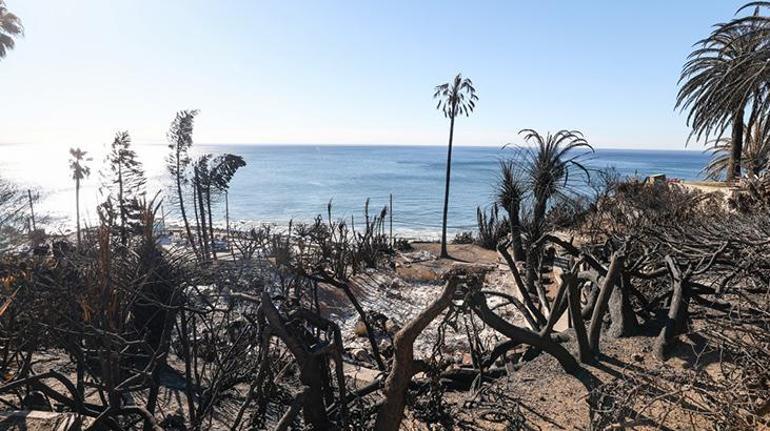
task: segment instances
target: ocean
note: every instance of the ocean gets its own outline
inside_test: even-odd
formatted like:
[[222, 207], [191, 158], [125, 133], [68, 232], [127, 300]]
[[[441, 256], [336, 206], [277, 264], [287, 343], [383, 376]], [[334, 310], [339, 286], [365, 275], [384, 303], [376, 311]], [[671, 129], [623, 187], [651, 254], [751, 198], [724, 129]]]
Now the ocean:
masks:
[[[334, 217], [362, 219], [364, 203], [368, 197], [372, 214], [387, 204], [392, 193], [394, 230], [402, 236], [417, 237], [436, 237], [440, 230], [446, 157], [446, 146], [233, 145], [195, 145], [197, 153], [232, 153], [242, 155], [248, 164], [235, 175], [229, 195], [230, 220], [235, 225], [266, 223], [286, 224], [290, 220], [309, 221], [319, 214], [326, 214], [326, 205], [331, 200]], [[74, 185], [68, 169], [68, 148], [51, 146], [0, 144], [0, 175], [26, 188], [37, 190], [41, 196], [36, 212], [50, 215], [49, 229], [68, 230], [74, 217]], [[517, 158], [516, 149], [495, 147], [454, 147], [449, 217], [450, 232], [471, 230], [475, 227], [476, 207], [489, 208], [493, 198], [501, 158]], [[646, 175], [664, 173], [669, 177], [690, 180], [701, 179], [700, 173], [709, 156], [699, 151], [677, 151], [598, 149], [584, 160], [594, 170], [613, 166], [621, 175]], [[144, 163], [150, 191], [167, 190], [171, 179], [164, 166], [164, 158], [169, 149], [164, 145], [136, 145], [135, 149]], [[96, 222], [94, 207], [99, 200], [98, 187], [103, 156], [95, 153], [91, 163], [92, 174], [84, 183], [81, 190], [81, 214], [89, 225]], [[175, 214], [167, 203], [163, 208], [167, 219], [174, 220]], [[224, 220], [224, 203], [215, 212]]]

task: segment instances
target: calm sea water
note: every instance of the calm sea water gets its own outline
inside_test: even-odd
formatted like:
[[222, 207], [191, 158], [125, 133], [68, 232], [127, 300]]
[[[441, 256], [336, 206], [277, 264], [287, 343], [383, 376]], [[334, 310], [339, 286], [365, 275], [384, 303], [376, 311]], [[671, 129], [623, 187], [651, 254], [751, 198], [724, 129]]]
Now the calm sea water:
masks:
[[[242, 155], [248, 164], [234, 178], [230, 194], [230, 217], [234, 222], [253, 223], [268, 222], [284, 224], [291, 220], [310, 220], [319, 213], [325, 213], [327, 203], [332, 200], [334, 216], [361, 219], [365, 200], [370, 197], [370, 210], [375, 211], [388, 204], [390, 193], [394, 202], [394, 229], [404, 235], [431, 236], [440, 228], [446, 155], [446, 148], [438, 146], [328, 146], [200, 145], [195, 151], [218, 153], [228, 152]], [[40, 211], [51, 215], [52, 226], [67, 227], [74, 216], [74, 185], [69, 176], [67, 148], [36, 145], [0, 145], [0, 175], [41, 192]], [[498, 160], [516, 156], [514, 150], [488, 147], [456, 147], [453, 156], [449, 222], [454, 232], [474, 228], [476, 206], [488, 207], [493, 199], [493, 189], [498, 175]], [[623, 175], [664, 173], [670, 178], [697, 179], [708, 157], [697, 151], [656, 151], [599, 149], [586, 163], [594, 168], [614, 167]], [[162, 145], [137, 145], [136, 149], [145, 165], [150, 190], [163, 189], [170, 181], [162, 163], [168, 148]], [[81, 191], [83, 216], [93, 223], [95, 219], [94, 207], [97, 201], [98, 172], [103, 156], [97, 153], [91, 163], [93, 172]], [[167, 217], [173, 219], [175, 215], [166, 206]], [[224, 218], [224, 204], [219, 212]]]

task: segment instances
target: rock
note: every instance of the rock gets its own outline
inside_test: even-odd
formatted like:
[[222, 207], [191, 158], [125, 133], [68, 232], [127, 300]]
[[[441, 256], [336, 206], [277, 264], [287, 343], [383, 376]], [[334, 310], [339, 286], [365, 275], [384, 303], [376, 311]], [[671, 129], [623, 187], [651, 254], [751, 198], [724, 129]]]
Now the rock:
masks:
[[362, 320], [358, 320], [355, 325], [354, 329], [354, 333], [359, 337], [366, 337], [367, 335], [367, 330], [366, 326]]
[[393, 334], [397, 333], [398, 331], [402, 329], [400, 325], [392, 320], [388, 320], [387, 322], [386, 320], [385, 328], [388, 333]]
[[473, 365], [473, 360], [471, 354], [467, 353], [463, 353], [462, 355], [461, 364], [464, 365]]
[[361, 388], [371, 383], [380, 378], [381, 374], [378, 370], [360, 366], [357, 366], [345, 363], [343, 366], [343, 372], [346, 377], [346, 379], [352, 382], [354, 388]]

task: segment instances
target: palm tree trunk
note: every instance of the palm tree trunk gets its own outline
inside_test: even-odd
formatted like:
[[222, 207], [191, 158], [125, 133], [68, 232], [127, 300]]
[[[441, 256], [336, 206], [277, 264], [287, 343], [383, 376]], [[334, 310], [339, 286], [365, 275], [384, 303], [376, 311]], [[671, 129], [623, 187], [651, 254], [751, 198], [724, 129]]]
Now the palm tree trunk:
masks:
[[735, 180], [741, 176], [741, 162], [743, 142], [744, 128], [743, 120], [744, 114], [744, 107], [741, 107], [735, 112], [732, 123], [731, 155], [728, 162], [727, 181], [730, 182]]
[[513, 256], [515, 261], [520, 262], [525, 260], [525, 254], [521, 234], [521, 227], [519, 215], [520, 208], [518, 203], [513, 205], [509, 211], [509, 218], [512, 240]]
[[79, 212], [79, 196], [80, 180], [76, 178], [76, 223], [77, 241], [77, 245], [79, 249], [81, 242], [80, 219]]
[[199, 256], [202, 260], [203, 246], [201, 243], [200, 226], [200, 222], [198, 212], [198, 206], [197, 202], [198, 200], [197, 193], [197, 189], [193, 182], [192, 190], [193, 192], [193, 206], [195, 221], [195, 226], [198, 245], [201, 253]]
[[195, 244], [185, 209], [181, 180], [180, 152], [177, 149], [176, 166], [176, 170], [175, 174], [176, 178], [177, 192], [179, 201], [179, 205], [181, 214], [185, 228], [188, 240], [192, 248], [195, 255], [198, 255], [197, 249]]
[[445, 258], [449, 257], [447, 249], [447, 240], [446, 236], [447, 228], [449, 194], [451, 171], [452, 148], [453, 144], [453, 133], [455, 117], [451, 115], [450, 124], [450, 130], [448, 148], [447, 157], [444, 202], [443, 211], [442, 231], [441, 246], [441, 257]]
[[225, 206], [226, 228], [226, 237], [233, 261], [235, 261], [235, 257], [234, 248], [231, 238], [230, 228], [229, 211], [229, 193], [227, 189], [225, 189]]
[[198, 206], [200, 217], [200, 237], [202, 252], [205, 257], [204, 259], [208, 260], [210, 256], [208, 248], [209, 248], [209, 244], [207, 227], [205, 206], [203, 193], [201, 185], [196, 182], [195, 187], [197, 192], [198, 202]]
[[127, 243], [126, 224], [126, 216], [123, 195], [122, 163], [121, 159], [118, 164], [118, 204], [120, 216], [120, 220], [121, 226], [120, 231], [121, 243], [124, 247]]
[[210, 184], [207, 184], [206, 189], [206, 197], [208, 216], [209, 228], [211, 249], [211, 253], [214, 260], [216, 260], [216, 254], [214, 234], [213, 225], [211, 205], [211, 197], [210, 188], [211, 188]]

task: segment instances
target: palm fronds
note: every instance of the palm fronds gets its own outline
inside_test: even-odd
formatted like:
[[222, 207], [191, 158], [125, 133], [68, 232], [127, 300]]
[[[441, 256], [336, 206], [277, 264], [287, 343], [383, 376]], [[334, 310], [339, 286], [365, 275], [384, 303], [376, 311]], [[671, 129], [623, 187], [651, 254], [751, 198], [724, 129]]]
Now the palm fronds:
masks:
[[458, 73], [451, 83], [445, 83], [435, 87], [434, 95], [434, 99], [439, 99], [435, 109], [441, 110], [446, 118], [454, 118], [459, 114], [463, 114], [467, 116], [475, 109], [475, 104], [478, 99], [475, 88], [471, 80], [467, 78], [462, 78], [462, 75]]
[[445, 117], [450, 119], [450, 128], [447, 157], [442, 225], [441, 246], [441, 257], [449, 257], [447, 247], [447, 240], [446, 236], [448, 215], [449, 191], [451, 175], [451, 164], [452, 158], [453, 136], [455, 120], [458, 114], [463, 114], [467, 117], [474, 110], [476, 102], [478, 99], [475, 88], [469, 78], [463, 79], [461, 74], [458, 73], [451, 83], [445, 83], [435, 87], [434, 95], [434, 99], [439, 99], [436, 108], [442, 111]]
[[84, 162], [93, 160], [89, 157], [86, 157], [87, 153], [79, 148], [72, 148], [69, 150], [72, 158], [70, 160], [70, 168], [72, 172], [72, 179], [77, 181], [81, 180], [90, 175], [90, 168], [83, 163]]
[[500, 240], [504, 238], [508, 233], [509, 223], [507, 219], [499, 214], [499, 207], [495, 202], [488, 213], [480, 207], [477, 207], [477, 214], [478, 236], [475, 242], [482, 247], [491, 250], [495, 250]]
[[709, 36], [697, 43], [682, 69], [679, 82], [680, 86], [675, 106], [682, 111], [687, 111], [687, 124], [692, 127], [690, 139], [703, 139], [720, 144], [724, 133], [731, 127], [730, 154], [727, 160], [727, 179], [731, 180], [740, 174], [744, 137], [747, 133], [744, 126], [746, 112], [749, 111], [748, 129], [752, 128], [755, 122], [768, 114], [768, 85], [770, 77], [770, 19], [761, 15], [759, 11], [770, 6], [770, 2], [752, 2], [740, 8], [738, 12], [753, 8], [753, 13], [749, 16], [736, 18], [726, 23], [718, 24]]
[[9, 50], [13, 49], [15, 46], [15, 38], [24, 35], [24, 29], [19, 18], [8, 10], [4, 0], [0, 0], [0, 59], [4, 58]]
[[525, 197], [526, 191], [525, 181], [522, 170], [513, 160], [501, 160], [499, 163], [500, 168], [497, 185], [495, 192], [496, 203], [500, 205], [511, 217], [513, 213], [517, 214], [521, 203]]
[[535, 206], [533, 216], [537, 219], [543, 219], [547, 207], [547, 203], [550, 199], [559, 195], [572, 194], [575, 181], [581, 179], [586, 179], [590, 176], [588, 168], [582, 163], [588, 151], [593, 152], [593, 148], [579, 131], [562, 130], [553, 134], [549, 133], [542, 135], [533, 129], [522, 129], [520, 134], [529, 146], [523, 148], [525, 161], [523, 165], [526, 173], [527, 188], [532, 192]]

